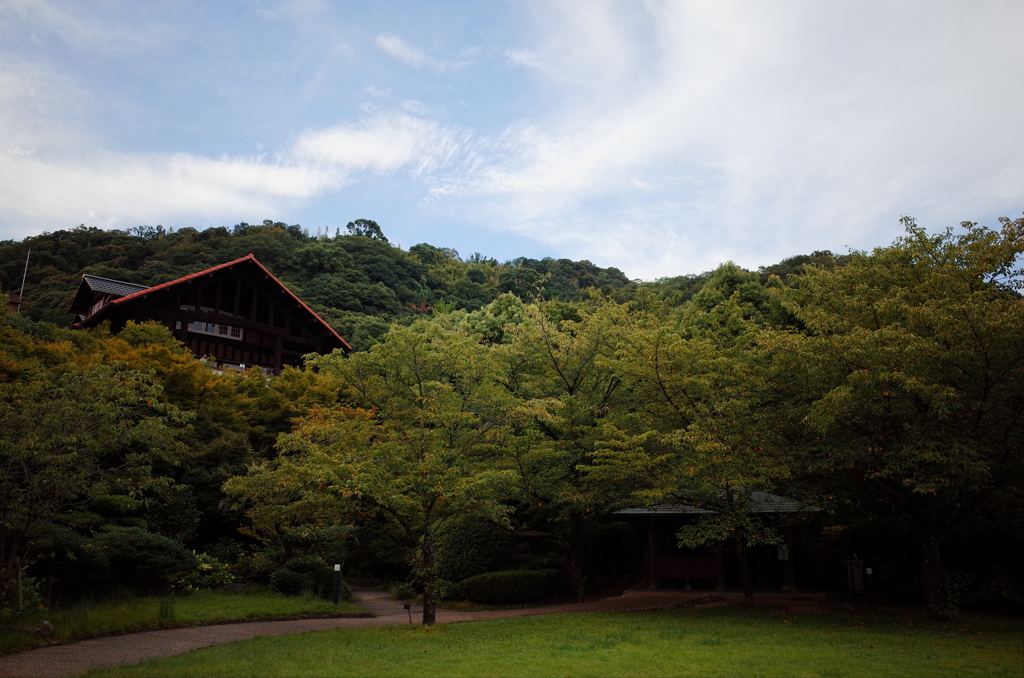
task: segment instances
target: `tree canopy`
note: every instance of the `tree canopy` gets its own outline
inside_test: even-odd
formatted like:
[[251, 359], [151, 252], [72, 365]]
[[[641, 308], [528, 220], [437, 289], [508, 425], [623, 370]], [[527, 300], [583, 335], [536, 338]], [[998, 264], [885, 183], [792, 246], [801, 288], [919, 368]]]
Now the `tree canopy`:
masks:
[[[855, 552], [879, 565], [881, 582], [939, 607], [958, 571], [1011, 598], [1024, 590], [1015, 565], [1024, 554], [1024, 341], [1023, 219], [1003, 220], [997, 229], [966, 223], [931, 235], [908, 218], [905, 235], [886, 247], [838, 256], [822, 250], [750, 272], [729, 261], [713, 271], [647, 283], [630, 282], [619, 271], [562, 259], [499, 261], [420, 243], [405, 251], [391, 245], [375, 222], [358, 219], [332, 237], [273, 222], [200, 231], [141, 227], [125, 233], [81, 228], [0, 245], [0, 280], [8, 289], [30, 245], [36, 262], [25, 314], [0, 313], [0, 414], [9, 430], [0, 453], [0, 585], [19, 570], [70, 559], [54, 534], [90, 537], [126, 529], [110, 543], [175, 543], [209, 553], [256, 554], [237, 570], [258, 578], [354, 548], [367, 572], [382, 565], [409, 577], [424, 595], [424, 622], [431, 622], [439, 595], [448, 531], [478, 519], [492, 534], [515, 521], [550, 535], [558, 554], [544, 562], [564, 570], [577, 594], [593, 584], [598, 536], [622, 508], [683, 504], [705, 511], [674, 530], [673, 543], [732, 551], [748, 595], [753, 591], [747, 555], [785, 539], [786, 519], [754, 511], [753, 498], [770, 491], [819, 510], [806, 523], [830, 558]], [[82, 271], [151, 285], [253, 250], [361, 350], [309, 357], [306, 365], [269, 380], [258, 372], [224, 375], [209, 371], [158, 325], [129, 325], [116, 337], [105, 328], [76, 333], [45, 322]]]

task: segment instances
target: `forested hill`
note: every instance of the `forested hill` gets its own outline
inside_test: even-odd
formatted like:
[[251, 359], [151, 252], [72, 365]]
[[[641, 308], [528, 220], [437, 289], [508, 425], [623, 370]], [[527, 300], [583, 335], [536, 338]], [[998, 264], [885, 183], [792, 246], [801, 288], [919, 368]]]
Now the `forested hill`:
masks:
[[[147, 285], [163, 283], [252, 253], [358, 349], [383, 334], [391, 322], [437, 310], [478, 309], [508, 291], [522, 298], [574, 303], [595, 289], [624, 301], [632, 297], [640, 287], [649, 287], [669, 303], [683, 303], [698, 291], [711, 274], [684, 275], [639, 285], [616, 268], [601, 268], [586, 260], [517, 258], [502, 262], [476, 253], [464, 258], [455, 250], [422, 243], [405, 250], [391, 245], [375, 221], [358, 219], [332, 235], [311, 235], [301, 227], [268, 220], [259, 225], [240, 223], [231, 228], [177, 229], [143, 226], [123, 231], [81, 226], [16, 241], [0, 241], [0, 291], [15, 292], [20, 288], [27, 251], [32, 249], [21, 311], [30, 318], [66, 325], [72, 320], [66, 311], [83, 273]], [[791, 259], [761, 271], [761, 275], [795, 273], [803, 263], [833, 263], [830, 251]]]

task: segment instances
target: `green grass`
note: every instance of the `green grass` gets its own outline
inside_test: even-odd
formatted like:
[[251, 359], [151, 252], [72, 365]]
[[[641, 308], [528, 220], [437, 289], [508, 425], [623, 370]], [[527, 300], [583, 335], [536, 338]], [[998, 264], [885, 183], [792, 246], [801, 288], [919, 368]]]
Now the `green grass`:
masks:
[[1023, 620], [966, 615], [958, 624], [939, 625], [913, 613], [813, 614], [782, 615], [771, 610], [719, 607], [651, 612], [567, 614], [423, 627], [397, 627], [343, 629], [290, 636], [256, 638], [118, 669], [95, 671], [87, 676], [579, 676], [1019, 676], [1024, 673]]
[[334, 605], [330, 602], [310, 596], [287, 597], [261, 589], [244, 592], [200, 591], [188, 595], [168, 597], [140, 597], [74, 605], [63, 609], [30, 611], [21, 617], [7, 616], [0, 618], [0, 654], [31, 648], [40, 643], [35, 631], [45, 619], [55, 624], [55, 634], [51, 640], [66, 642], [74, 639], [128, 632], [143, 628], [184, 626], [200, 622], [235, 619], [311, 614], [364, 612], [361, 608], [345, 604]]

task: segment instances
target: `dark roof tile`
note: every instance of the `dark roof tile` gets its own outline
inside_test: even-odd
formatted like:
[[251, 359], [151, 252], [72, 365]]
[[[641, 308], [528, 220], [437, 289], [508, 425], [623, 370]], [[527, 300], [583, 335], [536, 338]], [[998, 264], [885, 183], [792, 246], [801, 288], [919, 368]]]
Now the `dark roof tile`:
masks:
[[127, 296], [148, 288], [147, 286], [121, 281], [104, 278], [97, 276], [86, 274], [82, 277], [91, 290], [101, 293], [115, 295], [120, 297]]

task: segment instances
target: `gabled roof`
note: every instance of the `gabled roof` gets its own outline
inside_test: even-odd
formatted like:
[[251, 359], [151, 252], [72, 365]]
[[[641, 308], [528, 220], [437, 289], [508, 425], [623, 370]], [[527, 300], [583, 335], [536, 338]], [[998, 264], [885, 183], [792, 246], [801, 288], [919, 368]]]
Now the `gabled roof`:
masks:
[[97, 295], [116, 298], [126, 296], [145, 289], [147, 286], [105, 278], [88, 274], [84, 274], [67, 312], [83, 315], [89, 312], [92, 305], [97, 299]]
[[[804, 504], [800, 502], [767, 492], [755, 491], [749, 493], [747, 509], [753, 513], [788, 513], [812, 511], [820, 511], [820, 508]], [[615, 515], [656, 516], [713, 514], [719, 512], [712, 508], [705, 508], [698, 505], [684, 504], [661, 504], [648, 507], [638, 508], [629, 508], [615, 511]], [[719, 493], [720, 498], [725, 493]]]
[[82, 282], [92, 290], [101, 293], [115, 295], [119, 297], [130, 295], [144, 289], [148, 289], [147, 286], [85, 274]]
[[[110, 301], [95, 313], [79, 322], [72, 325], [75, 329], [93, 326], [101, 322], [117, 309], [126, 307], [134, 302], [201, 278], [240, 267], [254, 267], [274, 283], [318, 323], [347, 350], [351, 351], [352, 347], [329, 325], [261, 264], [256, 259], [251, 253], [246, 256], [175, 280], [151, 287], [135, 286], [135, 291], [122, 297]], [[130, 283], [120, 283], [124, 285], [133, 285]]]

